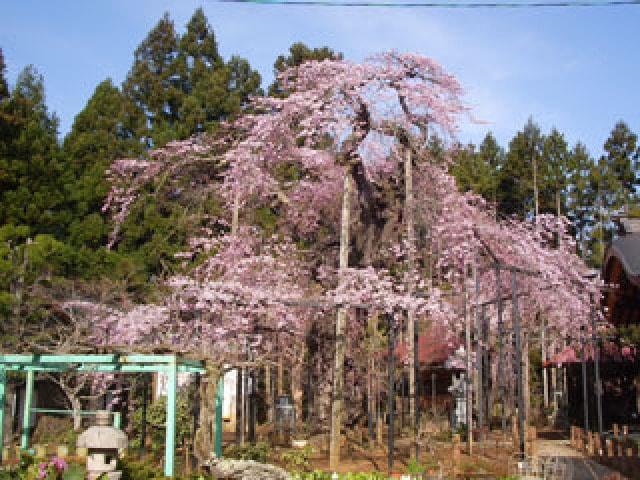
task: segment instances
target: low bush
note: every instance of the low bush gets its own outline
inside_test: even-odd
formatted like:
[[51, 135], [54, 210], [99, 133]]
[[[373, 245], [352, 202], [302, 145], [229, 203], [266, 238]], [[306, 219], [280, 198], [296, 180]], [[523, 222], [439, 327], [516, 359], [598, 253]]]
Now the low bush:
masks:
[[271, 455], [271, 448], [268, 442], [260, 441], [254, 444], [247, 444], [243, 446], [232, 445], [225, 448], [223, 457], [242, 460], [253, 460], [262, 463], [266, 463]]

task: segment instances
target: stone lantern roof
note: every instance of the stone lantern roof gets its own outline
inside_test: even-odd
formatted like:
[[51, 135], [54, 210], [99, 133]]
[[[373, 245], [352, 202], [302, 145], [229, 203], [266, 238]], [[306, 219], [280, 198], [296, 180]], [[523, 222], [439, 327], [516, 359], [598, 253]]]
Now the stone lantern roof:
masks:
[[106, 411], [101, 411], [96, 414], [96, 425], [90, 427], [77, 438], [77, 446], [89, 449], [109, 449], [118, 450], [126, 448], [128, 444], [126, 435], [120, 430], [109, 425], [110, 412]]

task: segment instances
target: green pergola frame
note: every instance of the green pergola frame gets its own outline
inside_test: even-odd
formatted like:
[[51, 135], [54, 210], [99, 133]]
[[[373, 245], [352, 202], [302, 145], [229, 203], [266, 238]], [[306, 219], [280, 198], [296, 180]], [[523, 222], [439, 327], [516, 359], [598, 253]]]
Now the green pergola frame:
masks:
[[[177, 373], [182, 372], [206, 374], [204, 362], [185, 358], [174, 354], [163, 355], [149, 354], [63, 354], [59, 355], [41, 354], [0, 354], [0, 446], [4, 439], [4, 412], [7, 371], [26, 371], [26, 385], [22, 424], [21, 449], [29, 448], [31, 414], [35, 372], [79, 372], [112, 373], [166, 373], [168, 378], [167, 387], [167, 408], [164, 474], [168, 477], [174, 477], [175, 444], [176, 436], [176, 413]], [[215, 454], [221, 457], [222, 421], [223, 377], [219, 378], [215, 403], [216, 409]]]

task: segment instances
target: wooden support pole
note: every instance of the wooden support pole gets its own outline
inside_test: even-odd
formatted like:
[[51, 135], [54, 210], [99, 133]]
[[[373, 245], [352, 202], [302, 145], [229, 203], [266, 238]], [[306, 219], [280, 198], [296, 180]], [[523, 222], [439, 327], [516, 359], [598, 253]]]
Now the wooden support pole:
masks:
[[497, 305], [498, 327], [498, 361], [497, 369], [498, 391], [500, 401], [501, 419], [503, 434], [506, 433], [506, 409], [505, 394], [504, 367], [503, 353], [504, 351], [504, 332], [503, 309], [501, 274], [501, 270], [499, 266], [496, 266], [495, 270], [496, 280], [496, 292], [498, 300]]
[[390, 476], [393, 470], [394, 458], [395, 422], [395, 352], [395, 327], [394, 314], [388, 315], [389, 322], [388, 355], [388, 369], [389, 381], [388, 404], [389, 425], [388, 428], [388, 472]]
[[596, 404], [598, 428], [598, 432], [601, 436], [603, 432], [602, 401], [602, 396], [603, 392], [602, 383], [600, 376], [600, 344], [597, 333], [595, 304], [592, 295], [590, 301], [591, 306], [590, 313], [590, 318], [592, 334], [592, 344], [594, 355], [594, 364], [595, 382], [594, 389], [596, 397]]
[[481, 309], [482, 341], [483, 344], [482, 349], [482, 365], [483, 363], [482, 386], [484, 403], [483, 406], [484, 418], [486, 426], [490, 428], [493, 395], [489, 395], [489, 385], [491, 378], [491, 364], [489, 356], [489, 319], [486, 310], [487, 306], [483, 305]]
[[[335, 332], [334, 366], [330, 437], [330, 469], [335, 471], [339, 465], [340, 459], [341, 427], [342, 425], [343, 407], [344, 383], [345, 337], [347, 315], [347, 308], [339, 307], [337, 314]], [[346, 172], [344, 178], [341, 219], [340, 248], [339, 268], [340, 276], [343, 277], [348, 265], [349, 252], [350, 200], [352, 189], [352, 180], [350, 172]]]
[[484, 411], [483, 407], [484, 399], [484, 393], [482, 390], [483, 381], [482, 376], [483, 371], [482, 364], [483, 357], [482, 340], [482, 313], [479, 306], [480, 286], [480, 274], [478, 266], [478, 259], [476, 255], [473, 267], [473, 274], [475, 286], [475, 298], [474, 302], [475, 306], [474, 312], [475, 320], [474, 325], [476, 345], [475, 370], [475, 380], [474, 384], [476, 396], [476, 405], [479, 440], [482, 440], [482, 433], [484, 425]]
[[543, 369], [542, 370], [543, 396], [543, 403], [545, 408], [549, 408], [549, 389], [548, 374], [547, 369], [545, 365], [547, 361], [547, 346], [546, 329], [545, 320], [542, 318], [540, 331], [541, 339], [541, 353]]
[[520, 315], [518, 310], [517, 285], [517, 273], [515, 270], [511, 272], [512, 282], [512, 293], [513, 297], [512, 301], [514, 334], [515, 336], [516, 369], [517, 391], [518, 419], [518, 451], [520, 456], [523, 456], [525, 452], [525, 417], [524, 394], [523, 355], [521, 341]]
[[436, 373], [432, 371], [431, 377], [431, 381], [432, 403], [432, 414], [435, 420], [436, 412], [436, 406], [437, 390], [436, 377]]
[[585, 432], [587, 432], [590, 430], [589, 425], [589, 417], [588, 394], [587, 373], [586, 356], [587, 354], [586, 349], [586, 345], [585, 333], [583, 328], [581, 328], [581, 334], [580, 338], [582, 350], [581, 359], [582, 375], [583, 397], [584, 428]]
[[467, 435], [467, 454], [472, 455], [473, 437], [473, 418], [472, 411], [473, 407], [472, 386], [472, 364], [471, 351], [472, 347], [471, 336], [471, 316], [468, 307], [467, 277], [468, 273], [468, 265], [465, 263], [463, 278], [463, 306], [465, 330], [466, 371], [465, 376], [466, 383], [465, 387], [466, 395], [466, 413]]

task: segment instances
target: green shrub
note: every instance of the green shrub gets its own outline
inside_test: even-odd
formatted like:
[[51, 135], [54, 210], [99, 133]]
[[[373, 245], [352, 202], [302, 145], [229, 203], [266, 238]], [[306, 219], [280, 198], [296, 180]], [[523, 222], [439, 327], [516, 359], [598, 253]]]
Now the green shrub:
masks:
[[288, 470], [297, 471], [306, 471], [310, 469], [310, 457], [314, 450], [308, 445], [301, 449], [292, 449], [284, 451], [280, 455], [280, 459]]
[[247, 444], [243, 446], [232, 445], [224, 449], [224, 456], [230, 458], [242, 460], [253, 460], [262, 463], [266, 463], [271, 455], [271, 447], [267, 442], [261, 441], [254, 444]]
[[[387, 475], [379, 472], [351, 472], [344, 474], [339, 474], [339, 480], [387, 480]], [[332, 473], [316, 470], [311, 472], [297, 472], [292, 475], [293, 480], [332, 480]]]

